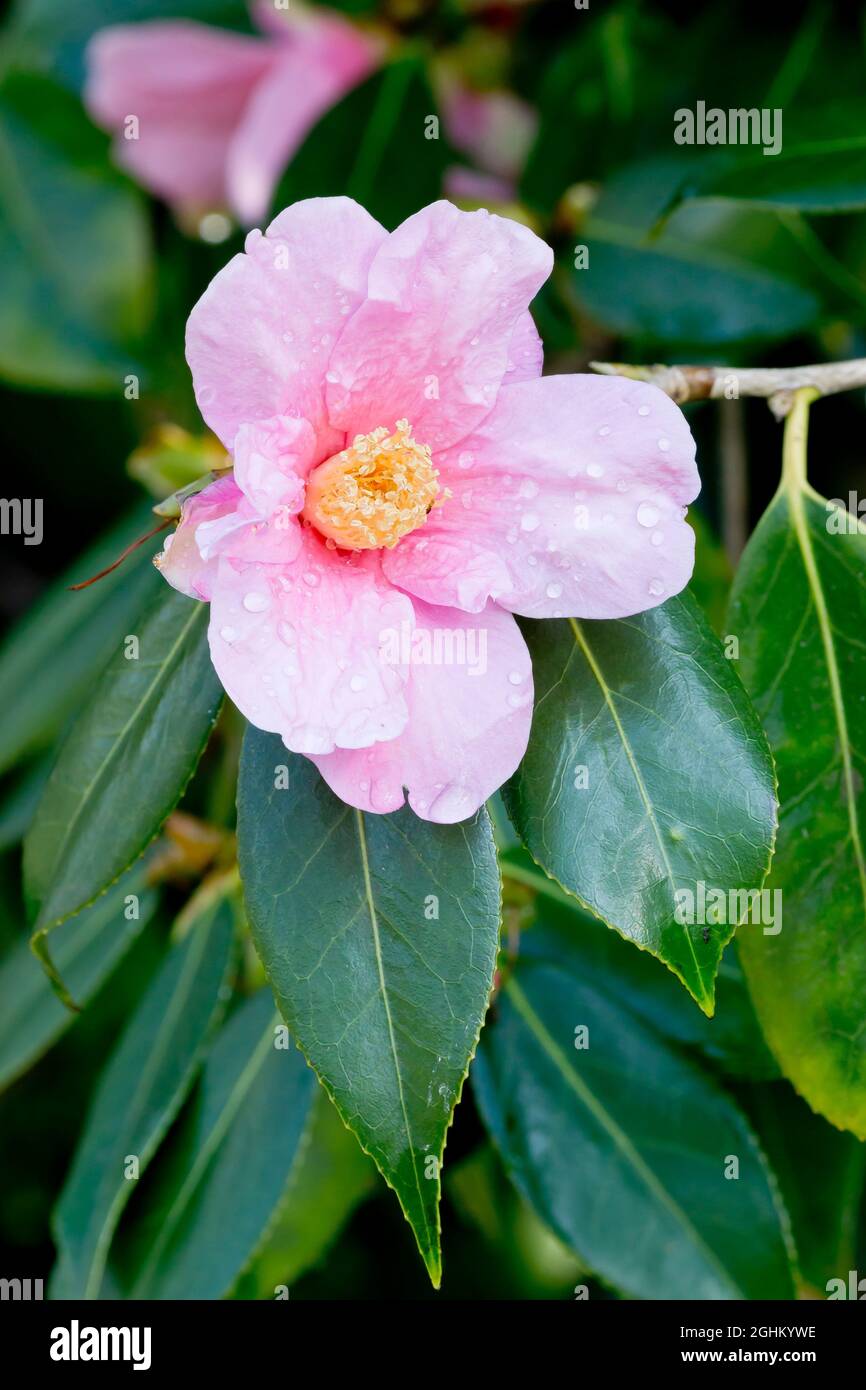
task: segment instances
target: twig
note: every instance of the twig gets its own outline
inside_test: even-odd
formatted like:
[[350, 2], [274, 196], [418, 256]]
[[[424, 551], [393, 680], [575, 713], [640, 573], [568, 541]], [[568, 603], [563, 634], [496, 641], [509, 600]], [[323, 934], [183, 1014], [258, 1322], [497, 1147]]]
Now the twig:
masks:
[[766, 398], [777, 420], [783, 418], [789, 412], [796, 390], [812, 387], [822, 396], [852, 389], [866, 388], [866, 358], [786, 368], [737, 368], [728, 366], [676, 365], [657, 364], [646, 366], [604, 362], [590, 362], [591, 369], [601, 374], [622, 376], [648, 382], [658, 387], [679, 404], [706, 399], [738, 399], [744, 396]]

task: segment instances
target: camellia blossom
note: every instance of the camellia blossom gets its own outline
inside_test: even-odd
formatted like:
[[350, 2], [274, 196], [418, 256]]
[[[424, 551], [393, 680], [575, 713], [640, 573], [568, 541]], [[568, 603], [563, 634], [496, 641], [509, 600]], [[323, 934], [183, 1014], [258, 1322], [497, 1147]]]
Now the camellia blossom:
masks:
[[201, 413], [233, 457], [234, 470], [185, 502], [178, 529], [156, 561], [171, 585], [211, 604], [209, 637], [213, 663], [228, 693], [247, 719], [312, 760], [341, 799], [365, 811], [390, 812], [408, 801], [418, 816], [442, 823], [467, 818], [516, 769], [527, 744], [533, 703], [532, 664], [515, 616], [611, 618], [642, 612], [683, 588], [693, 568], [694, 538], [684, 511], [699, 489], [692, 436], [679, 409], [658, 389], [635, 381], [582, 375], [541, 376], [543, 348], [527, 307], [551, 271], [552, 251], [524, 225], [482, 211], [466, 213], [443, 201], [422, 209], [389, 234], [355, 201], [340, 197], [302, 201], [286, 209], [219, 272], [190, 315], [186, 351]]
[[289, 9], [276, 11], [271, 0], [257, 0], [251, 11], [264, 36], [240, 34], [181, 19], [113, 26], [100, 31], [89, 44], [85, 103], [94, 121], [114, 135], [115, 160], [143, 185], [181, 211], [193, 214], [228, 206], [246, 226], [265, 216], [279, 176], [316, 121], [375, 68], [381, 57], [382, 43], [331, 11], [307, 9], [293, 0]]

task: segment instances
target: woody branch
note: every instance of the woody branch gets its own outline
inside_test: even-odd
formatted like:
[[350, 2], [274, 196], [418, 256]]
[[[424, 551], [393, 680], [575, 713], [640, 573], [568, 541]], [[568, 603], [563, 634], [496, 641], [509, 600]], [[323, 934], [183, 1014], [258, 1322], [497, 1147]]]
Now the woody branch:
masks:
[[789, 412], [796, 390], [812, 386], [821, 396], [858, 388], [866, 388], [866, 358], [838, 362], [783, 368], [738, 368], [726, 366], [652, 364], [646, 366], [595, 361], [590, 363], [592, 369], [601, 374], [622, 376], [650, 383], [658, 387], [679, 404], [708, 399], [736, 399], [744, 396], [766, 398], [776, 418], [781, 419]]

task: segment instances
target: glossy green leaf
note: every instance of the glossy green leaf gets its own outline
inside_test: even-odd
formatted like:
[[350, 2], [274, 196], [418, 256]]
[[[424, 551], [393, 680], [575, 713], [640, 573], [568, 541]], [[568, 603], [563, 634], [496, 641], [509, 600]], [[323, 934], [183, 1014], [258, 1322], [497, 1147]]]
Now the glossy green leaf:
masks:
[[[434, 1284], [440, 1282], [439, 1171], [448, 1128], [475, 1047], [491, 989], [499, 929], [499, 883], [490, 823], [484, 811], [460, 825], [444, 826], [420, 820], [408, 809], [389, 815], [367, 815], [345, 805], [331, 793], [309, 761], [289, 755], [279, 739], [249, 727], [244, 741], [238, 793], [239, 860], [253, 939], [285, 1019], [345, 1121], [396, 1192]], [[280, 767], [289, 766], [289, 787], [281, 787]]]
[[37, 930], [42, 932], [93, 901], [146, 848], [181, 795], [198, 762], [218, 712], [221, 690], [210, 661], [206, 638], [208, 607], [175, 593], [165, 585], [135, 631], [139, 654], [127, 660], [128, 640], [120, 641], [88, 704], [66, 737], [25, 843], [25, 883]]
[[208, 1033], [223, 1007], [233, 936], [233, 913], [225, 896], [212, 897], [190, 923], [183, 941], [172, 949], [127, 1026], [102, 1075], [53, 1220], [59, 1258], [52, 1280], [52, 1298], [98, 1298], [109, 1249], [118, 1221], [139, 1177], [143, 1174], [195, 1078]]
[[126, 374], [141, 372], [129, 348], [146, 325], [150, 270], [147, 223], [142, 197], [108, 162], [108, 138], [91, 125], [77, 99], [42, 75], [11, 72], [0, 83], [0, 205], [3, 213], [0, 237], [0, 293], [4, 306], [0, 343], [0, 374], [13, 383], [59, 390], [121, 392]]
[[[864, 718], [866, 704], [866, 534], [842, 507], [825, 501], [809, 487], [795, 457], [787, 460], [783, 483], [748, 544], [735, 580], [728, 626], [740, 643], [739, 668], [773, 746], [779, 778], [780, 825], [769, 889], [781, 892], [782, 926], [774, 935], [755, 927], [740, 932], [741, 957], [758, 1016], [783, 1071], [810, 1104], [833, 1123], [866, 1138], [866, 1034], [862, 1025], [866, 992], [866, 825]], [[803, 422], [790, 419], [789, 432]]]
[[[73, 997], [81, 1007], [88, 1002], [130, 949], [155, 912], [159, 895], [147, 884], [146, 867], [138, 864], [101, 899], [57, 932], [55, 962]], [[57, 997], [46, 974], [30, 948], [29, 940], [22, 938], [0, 962], [0, 997], [4, 1001], [0, 1021], [0, 1089], [9, 1084], [44, 1054], [77, 1017]]]
[[317, 1086], [305, 1146], [297, 1159], [275, 1220], [254, 1262], [233, 1291], [234, 1298], [273, 1300], [309, 1269], [320, 1264], [354, 1208], [375, 1189], [379, 1179], [372, 1161], [364, 1154], [322, 1088]]
[[135, 1258], [124, 1279], [127, 1297], [165, 1300], [218, 1299], [226, 1295], [256, 1252], [303, 1159], [309, 1140], [314, 1104], [320, 1090], [316, 1078], [285, 1033], [267, 987], [243, 1003], [220, 1032], [208, 1054], [187, 1113], [154, 1170], [154, 1183], [136, 1214], [137, 1231], [129, 1251]]
[[600, 202], [581, 233], [588, 250], [588, 269], [572, 271], [572, 283], [581, 308], [608, 328], [657, 344], [678, 344], [713, 347], [732, 342], [782, 338], [818, 323], [824, 307], [814, 268], [804, 263], [791, 237], [774, 213], [697, 203], [681, 207], [658, 233], [636, 222], [611, 194]]
[[849, 128], [849, 133], [790, 144], [786, 140], [780, 153], [764, 157], [762, 150], [750, 150], [744, 158], [713, 161], [702, 178], [688, 181], [678, 196], [730, 199], [744, 201], [763, 206], [792, 209], [813, 214], [841, 213], [866, 208], [866, 137], [860, 128]]
[[594, 960], [591, 937], [538, 926], [522, 937], [519, 961], [498, 996], [472, 1071], [472, 1085], [485, 1123], [515, 1184], [559, 1237], [599, 1276], [630, 1296], [653, 1299], [791, 1298], [793, 1289], [787, 1222], [766, 1164], [744, 1115], [712, 1078], [638, 1016], [619, 998], [616, 975]]
[[[721, 955], [741, 916], [741, 900], [726, 896], [760, 887], [769, 865], [775, 822], [772, 758], [747, 696], [694, 598], [686, 593], [634, 618], [611, 621], [564, 621], [526, 625], [535, 678], [536, 708], [526, 757], [504, 792], [510, 816], [531, 854], [547, 872], [613, 928], [666, 963], [708, 1015], [713, 1011], [714, 980]], [[700, 894], [714, 890], [726, 895], [720, 922], [699, 919]], [[691, 892], [695, 922], [678, 921], [677, 908], [687, 908]]]
[[[87, 588], [72, 593], [69, 586], [88, 580], [117, 559], [130, 544], [153, 528], [154, 520], [149, 507], [139, 507], [86, 552], [45, 594], [7, 637], [0, 651], [0, 707], [4, 711], [0, 732], [0, 773], [26, 756], [49, 746], [92, 688], [95, 679], [145, 603], [159, 593], [162, 581], [150, 562], [158, 543], [157, 539], [136, 549], [117, 569]], [[51, 678], [54, 671], [63, 671], [63, 680]]]
[[562, 892], [534, 866], [528, 869], [508, 856], [501, 864], [505, 884], [516, 881], [537, 889], [535, 909], [542, 919], [581, 939], [590, 938], [595, 968], [607, 970], [619, 997], [629, 1010], [666, 1037], [700, 1054], [725, 1076], [764, 1082], [778, 1077], [780, 1071], [761, 1034], [738, 959], [735, 939], [724, 953], [716, 979], [716, 1009], [711, 1019], [698, 1011], [671, 972], [646, 951], [635, 951], [630, 944], [572, 902], [568, 905], [547, 891]]
[[429, 118], [437, 109], [420, 60], [403, 56], [390, 63], [350, 93], [324, 116], [295, 155], [277, 190], [272, 205], [274, 215], [298, 199], [343, 194], [356, 200], [387, 227], [391, 228], [441, 196], [442, 175], [450, 157], [445, 139], [426, 137]]

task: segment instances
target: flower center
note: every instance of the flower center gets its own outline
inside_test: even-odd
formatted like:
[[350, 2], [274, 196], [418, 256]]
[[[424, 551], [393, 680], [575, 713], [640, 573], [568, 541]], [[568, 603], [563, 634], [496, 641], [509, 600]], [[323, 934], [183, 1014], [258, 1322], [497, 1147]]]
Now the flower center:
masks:
[[355, 438], [351, 446], [314, 468], [308, 479], [303, 516], [339, 547], [358, 550], [394, 547], [403, 536], [423, 525], [440, 492], [437, 470], [433, 466], [430, 448], [414, 441], [408, 420], [400, 420], [391, 435], [384, 426]]

